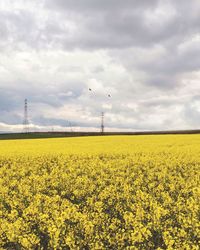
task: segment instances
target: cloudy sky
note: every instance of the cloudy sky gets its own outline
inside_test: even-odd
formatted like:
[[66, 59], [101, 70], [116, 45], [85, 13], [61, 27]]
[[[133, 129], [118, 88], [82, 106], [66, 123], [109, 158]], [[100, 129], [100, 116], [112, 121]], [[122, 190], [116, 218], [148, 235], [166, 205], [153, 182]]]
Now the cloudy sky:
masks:
[[[139, 0], [11, 0], [0, 0], [0, 131], [20, 131], [23, 120], [23, 111], [24, 99], [28, 98], [29, 108], [29, 118], [32, 130], [69, 129], [69, 123], [75, 131], [84, 130], [99, 130], [101, 111], [105, 112], [105, 122], [107, 131], [112, 130], [157, 130], [180, 129], [200, 129], [200, 0]], [[92, 88], [92, 93], [87, 89]]]

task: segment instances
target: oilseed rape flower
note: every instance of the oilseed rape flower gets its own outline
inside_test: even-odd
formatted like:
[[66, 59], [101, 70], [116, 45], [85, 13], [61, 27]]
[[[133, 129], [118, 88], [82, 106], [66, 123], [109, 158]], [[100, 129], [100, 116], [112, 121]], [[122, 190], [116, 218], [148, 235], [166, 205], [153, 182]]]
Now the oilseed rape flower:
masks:
[[199, 249], [200, 241], [200, 135], [165, 135], [163, 136], [119, 136], [28, 140], [10, 141], [0, 141], [0, 249], [143, 249]]

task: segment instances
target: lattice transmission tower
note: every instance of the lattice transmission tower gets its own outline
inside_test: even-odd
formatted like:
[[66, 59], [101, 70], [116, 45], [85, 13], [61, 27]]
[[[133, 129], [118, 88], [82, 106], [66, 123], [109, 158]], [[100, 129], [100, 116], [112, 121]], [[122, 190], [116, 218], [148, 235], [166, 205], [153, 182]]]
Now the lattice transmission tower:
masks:
[[25, 99], [24, 104], [24, 113], [23, 128], [23, 133], [29, 133], [29, 127], [28, 112], [28, 101], [29, 100]]
[[102, 112], [101, 115], [101, 133], [103, 134], [105, 129], [104, 120], [104, 112]]

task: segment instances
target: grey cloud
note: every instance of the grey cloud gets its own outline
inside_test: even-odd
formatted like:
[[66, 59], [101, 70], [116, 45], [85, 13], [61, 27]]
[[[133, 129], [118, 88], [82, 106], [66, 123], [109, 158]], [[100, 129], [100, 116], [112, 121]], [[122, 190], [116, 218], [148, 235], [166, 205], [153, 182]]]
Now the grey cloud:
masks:
[[1, 121], [8, 123], [22, 123], [24, 103], [24, 99], [28, 97], [28, 103], [30, 111], [35, 118], [35, 113], [39, 114], [44, 111], [49, 107], [58, 108], [62, 107], [66, 103], [72, 103], [83, 94], [82, 93], [84, 86], [84, 84], [76, 82], [70, 83], [66, 82], [61, 84], [55, 88], [48, 88], [48, 86], [38, 83], [36, 87], [32, 82], [16, 82], [16, 87], [5, 87], [0, 89], [0, 113]]
[[[184, 43], [178, 44], [173, 44], [176, 48], [172, 50], [164, 47], [163, 48], [164, 51], [161, 53], [149, 55], [149, 49], [142, 50], [140, 58], [140, 51], [130, 50], [116, 51], [111, 53], [111, 56], [116, 57], [124, 66], [130, 73], [132, 69], [136, 69], [140, 72], [143, 72], [147, 77], [140, 82], [147, 86], [166, 91], [175, 91], [175, 89], [182, 87], [182, 82], [187, 72], [194, 72], [199, 71], [200, 67], [200, 63], [199, 52], [200, 54], [199, 39], [195, 42], [188, 38]], [[156, 51], [156, 49], [153, 50]]]
[[1, 46], [8, 46], [10, 45], [16, 48], [19, 48], [19, 42], [23, 43], [32, 47], [36, 40], [37, 40], [38, 26], [36, 25], [36, 21], [34, 20], [33, 15], [26, 11], [21, 10], [15, 13], [8, 11], [0, 11], [1, 30], [1, 32], [3, 28], [3, 38], [1, 35], [1, 40], [0, 42]]
[[[31, 119], [34, 123], [47, 126], [56, 125], [66, 126], [68, 118], [75, 126], [90, 127], [98, 127], [99, 115], [103, 110], [106, 114], [106, 127], [112, 127], [138, 129], [160, 129], [196, 126], [199, 122], [198, 97], [185, 97], [186, 94], [194, 94], [193, 88], [184, 83], [186, 73], [190, 73], [194, 77], [193, 72], [198, 72], [200, 68], [199, 50], [199, 40], [194, 41], [200, 32], [199, 2], [195, 0], [190, 1], [184, 0], [177, 1], [145, 0], [138, 1], [134, 0], [46, 0], [44, 5], [38, 5], [38, 12], [30, 7], [21, 7], [17, 10], [0, 10], [0, 54], [1, 65], [6, 64], [7, 58], [11, 57], [10, 64], [6, 65], [8, 72], [0, 75], [0, 121], [13, 124], [20, 123], [23, 116], [23, 100], [28, 96], [32, 115]], [[88, 87], [96, 88], [94, 95], [89, 95]], [[112, 100], [107, 100], [106, 94], [111, 92]], [[27, 60], [23, 60], [17, 57], [17, 53]], [[80, 57], [70, 57], [78, 52]], [[52, 60], [51, 65], [45, 62]], [[35, 53], [30, 54], [24, 55], [31, 51]], [[175, 122], [173, 117], [178, 117]]]
[[146, 7], [152, 8], [158, 1], [157, 0], [153, 0], [150, 2], [147, 0], [140, 0], [139, 2], [136, 0], [116, 0], [108, 0], [110, 1], [104, 0], [99, 1], [97, 0], [79, 0], [75, 2], [76, 1], [70, 0], [57, 0], [56, 2], [53, 0], [46, 0], [46, 6], [56, 8], [62, 11], [70, 10], [75, 11], [95, 11], [100, 12], [98, 11], [115, 10], [122, 10], [130, 8], [139, 9]]
[[[86, 50], [119, 48], [120, 49], [132, 47], [149, 47], [159, 43], [169, 43], [179, 42], [189, 35], [200, 32], [200, 19], [199, 15], [195, 15], [191, 12], [197, 4], [195, 0], [189, 4], [185, 4], [186, 1], [182, 1], [180, 6], [172, 1], [166, 1], [171, 7], [171, 9], [167, 9], [165, 14], [167, 18], [159, 12], [159, 8], [165, 8], [163, 1], [155, 0], [151, 1], [119, 0], [111, 0], [107, 1], [91, 0], [84, 1], [60, 0], [56, 1], [50, 0], [45, 0], [44, 11], [48, 18], [40, 18], [30, 10], [25, 11], [21, 10], [16, 13], [1, 11], [2, 27], [1, 32], [13, 46], [23, 46], [19, 43], [39, 49], [60, 48], [68, 50], [80, 48]], [[169, 12], [171, 11], [175, 12], [171, 15]]]
[[[101, 1], [95, 0], [91, 1], [72, 1], [68, 0], [50, 1], [46, 0], [46, 5], [51, 9], [57, 10], [59, 13], [63, 13], [61, 16], [62, 23], [58, 25], [59, 27], [68, 20], [72, 20], [77, 28], [73, 34], [71, 35], [66, 34], [62, 41], [58, 39], [57, 42], [62, 44], [65, 49], [75, 48], [88, 49], [106, 49], [135, 47], [147, 47], [152, 46], [157, 43], [162, 43], [179, 42], [189, 35], [199, 32], [200, 28], [199, 27], [200, 19], [199, 15], [193, 15], [194, 6], [198, 7], [197, 2], [193, 0], [190, 4], [186, 4], [186, 1], [181, 1], [183, 6], [182, 7], [171, 1], [126, 1]], [[167, 2], [172, 9], [166, 9], [165, 15], [167, 15], [167, 19], [159, 12], [159, 8], [164, 8]], [[174, 11], [171, 15], [170, 11]], [[157, 19], [154, 18], [158, 15]]]
[[168, 51], [167, 51], [165, 55], [161, 56], [155, 60], [150, 62], [151, 63], [146, 63], [145, 60], [140, 64], [136, 66], [142, 69], [149, 72], [155, 73], [159, 72], [165, 74], [165, 76], [171, 74], [181, 73], [183, 72], [199, 70], [200, 66], [200, 60], [199, 56], [200, 52], [200, 47], [198, 46], [193, 46], [190, 48], [186, 49], [182, 51], [178, 50], [172, 52]]

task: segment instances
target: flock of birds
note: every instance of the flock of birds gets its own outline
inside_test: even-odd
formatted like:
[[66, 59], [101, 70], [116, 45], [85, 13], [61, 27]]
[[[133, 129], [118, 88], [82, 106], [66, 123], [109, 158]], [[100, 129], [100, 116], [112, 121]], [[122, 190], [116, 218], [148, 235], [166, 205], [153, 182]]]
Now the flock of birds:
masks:
[[[89, 90], [91, 93], [93, 91], [90, 87]], [[111, 98], [111, 95], [110, 94], [106, 95], [110, 98]]]

